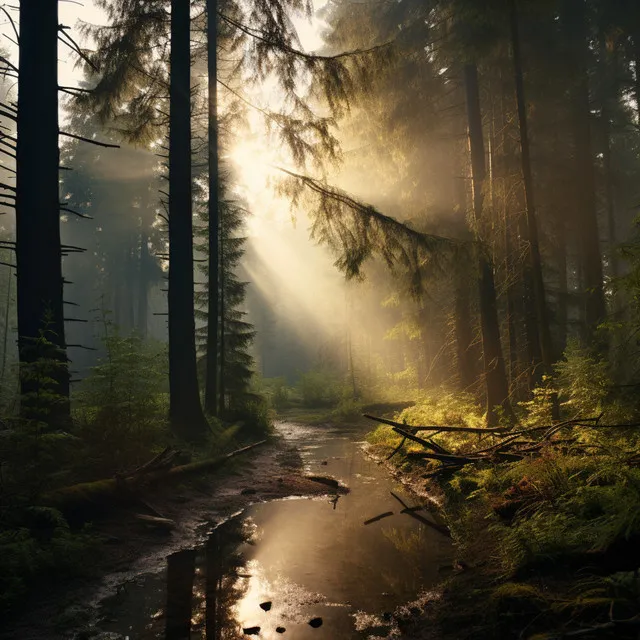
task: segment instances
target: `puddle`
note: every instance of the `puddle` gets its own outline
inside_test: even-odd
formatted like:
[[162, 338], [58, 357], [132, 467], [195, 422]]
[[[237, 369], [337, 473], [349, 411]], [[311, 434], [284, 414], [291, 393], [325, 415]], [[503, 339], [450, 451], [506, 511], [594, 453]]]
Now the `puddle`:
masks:
[[142, 575], [118, 588], [118, 593], [102, 602], [99, 628], [108, 638], [146, 638], [226, 640], [255, 637], [265, 639], [328, 640], [385, 637], [389, 630], [392, 610], [441, 581], [438, 569], [450, 559], [450, 541], [430, 525], [434, 518], [386, 474], [385, 470], [362, 453], [361, 432], [325, 428], [315, 429], [286, 424], [279, 427], [285, 437], [299, 448], [308, 473], [333, 476], [351, 489], [349, 494], [312, 499], [283, 500], [254, 505], [214, 529], [203, 546], [173, 553], [156, 573]]

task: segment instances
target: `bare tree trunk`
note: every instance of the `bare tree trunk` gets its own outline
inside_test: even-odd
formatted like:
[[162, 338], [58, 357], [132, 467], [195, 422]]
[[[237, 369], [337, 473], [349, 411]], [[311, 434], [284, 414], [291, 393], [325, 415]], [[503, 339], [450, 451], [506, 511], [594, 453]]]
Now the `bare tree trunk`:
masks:
[[220, 230], [221, 230], [219, 243], [220, 251], [219, 274], [220, 280], [219, 295], [220, 317], [220, 343], [219, 358], [220, 362], [219, 399], [219, 415], [224, 416], [226, 405], [225, 365], [225, 348], [226, 344], [225, 335], [225, 279], [224, 242], [224, 228], [222, 225], [222, 220], [220, 220], [221, 225]]
[[520, 137], [522, 170], [524, 183], [525, 203], [527, 226], [528, 254], [531, 271], [531, 294], [533, 298], [533, 305], [539, 337], [540, 353], [544, 373], [550, 374], [553, 360], [553, 352], [540, 250], [536, 205], [535, 205], [528, 122], [523, 74], [519, 27], [516, 0], [510, 0], [511, 33]]
[[0, 371], [0, 385], [4, 385], [9, 344], [8, 338], [9, 334], [9, 325], [11, 301], [11, 294], [13, 275], [13, 270], [10, 266], [8, 276], [4, 315], [3, 334], [2, 342], [3, 346], [2, 364]]
[[215, 417], [218, 413], [218, 369], [219, 327], [219, 170], [218, 110], [217, 105], [217, 0], [207, 0], [208, 76], [208, 101], [209, 177], [208, 240], [208, 299], [205, 397], [205, 410]]
[[484, 195], [483, 191], [486, 177], [486, 165], [477, 67], [472, 64], [465, 66], [464, 71], [467, 104], [472, 173], [473, 195], [473, 205], [478, 258], [481, 323], [487, 404], [487, 424], [494, 427], [500, 419], [499, 409], [509, 421], [515, 419], [509, 398], [509, 392], [501, 343], [493, 267], [487, 247], [482, 244], [480, 236], [484, 215]]
[[565, 0], [563, 17], [568, 41], [576, 55], [574, 62], [576, 82], [571, 88], [571, 97], [573, 105], [573, 133], [575, 157], [575, 178], [576, 194], [581, 214], [578, 227], [584, 280], [586, 336], [592, 338], [598, 326], [605, 319], [606, 309], [603, 285], [603, 274], [597, 217], [596, 186], [591, 127], [591, 113], [587, 56], [588, 47], [586, 7], [584, 0]]
[[207, 424], [201, 408], [197, 376], [194, 307], [191, 152], [190, 89], [190, 3], [180, 0], [171, 0], [170, 104], [169, 161], [169, 273], [168, 296], [170, 406], [170, 419], [173, 432], [183, 437], [194, 439], [202, 437], [207, 432]]
[[[25, 0], [20, 3], [19, 86], [17, 128], [16, 236], [18, 329], [21, 372], [22, 413], [26, 417], [37, 417], [47, 422], [65, 423], [70, 420], [69, 395], [69, 376], [64, 327], [62, 259], [61, 255], [58, 174], [59, 170], [57, 50], [58, 38], [58, 2], [41, 2], [34, 0]], [[58, 365], [47, 376], [54, 380], [53, 391], [61, 400], [52, 407], [48, 416], [31, 415], [29, 398], [38, 392], [40, 381], [27, 373], [29, 365], [44, 357], [57, 361]], [[44, 354], [38, 340], [42, 329], [54, 349]]]

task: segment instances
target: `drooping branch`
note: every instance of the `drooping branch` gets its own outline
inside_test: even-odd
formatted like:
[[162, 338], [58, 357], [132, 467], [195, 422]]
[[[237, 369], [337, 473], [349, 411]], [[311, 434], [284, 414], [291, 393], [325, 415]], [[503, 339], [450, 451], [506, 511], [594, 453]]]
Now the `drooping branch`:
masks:
[[59, 132], [60, 135], [85, 142], [98, 146], [108, 148], [120, 148], [120, 145], [116, 144], [102, 142], [81, 136], [79, 135], [64, 131]]
[[335, 264], [349, 279], [361, 277], [362, 267], [367, 260], [375, 256], [381, 258], [389, 268], [397, 273], [402, 270], [409, 283], [409, 290], [415, 295], [422, 293], [424, 282], [437, 270], [442, 269], [442, 260], [451, 259], [465, 248], [464, 244], [455, 240], [423, 232], [382, 213], [372, 206], [361, 202], [343, 191], [315, 178], [277, 167], [282, 172], [290, 178], [280, 187], [292, 200], [293, 204], [298, 204], [305, 194], [311, 196], [311, 200], [305, 202], [312, 217], [312, 237], [329, 246], [338, 256]]

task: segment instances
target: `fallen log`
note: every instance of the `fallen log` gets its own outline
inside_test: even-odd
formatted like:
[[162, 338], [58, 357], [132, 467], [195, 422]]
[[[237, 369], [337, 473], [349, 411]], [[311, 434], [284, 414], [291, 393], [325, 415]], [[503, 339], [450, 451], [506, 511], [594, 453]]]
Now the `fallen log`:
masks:
[[425, 426], [413, 427], [386, 419], [363, 413], [363, 417], [390, 426], [399, 428], [404, 430], [419, 431], [425, 431], [455, 433], [469, 433], [492, 434], [508, 434], [509, 430], [505, 428], [479, 428], [455, 426]]
[[136, 489], [160, 482], [166, 482], [199, 472], [212, 470], [221, 466], [231, 459], [266, 443], [266, 439], [223, 455], [171, 468], [134, 476], [114, 478], [82, 483], [59, 489], [43, 494], [39, 501], [40, 505], [53, 507], [67, 514], [86, 508], [93, 508], [104, 505], [107, 501], [124, 502], [131, 502], [132, 497], [131, 493]]

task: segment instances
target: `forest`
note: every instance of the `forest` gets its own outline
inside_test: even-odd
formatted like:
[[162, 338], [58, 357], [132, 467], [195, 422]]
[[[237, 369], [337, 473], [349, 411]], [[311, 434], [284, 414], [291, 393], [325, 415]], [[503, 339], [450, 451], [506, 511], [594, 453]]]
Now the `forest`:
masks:
[[0, 363], [0, 638], [270, 638], [325, 639], [638, 638], [640, 623], [640, 1], [631, 0], [22, 0], [0, 6]]

